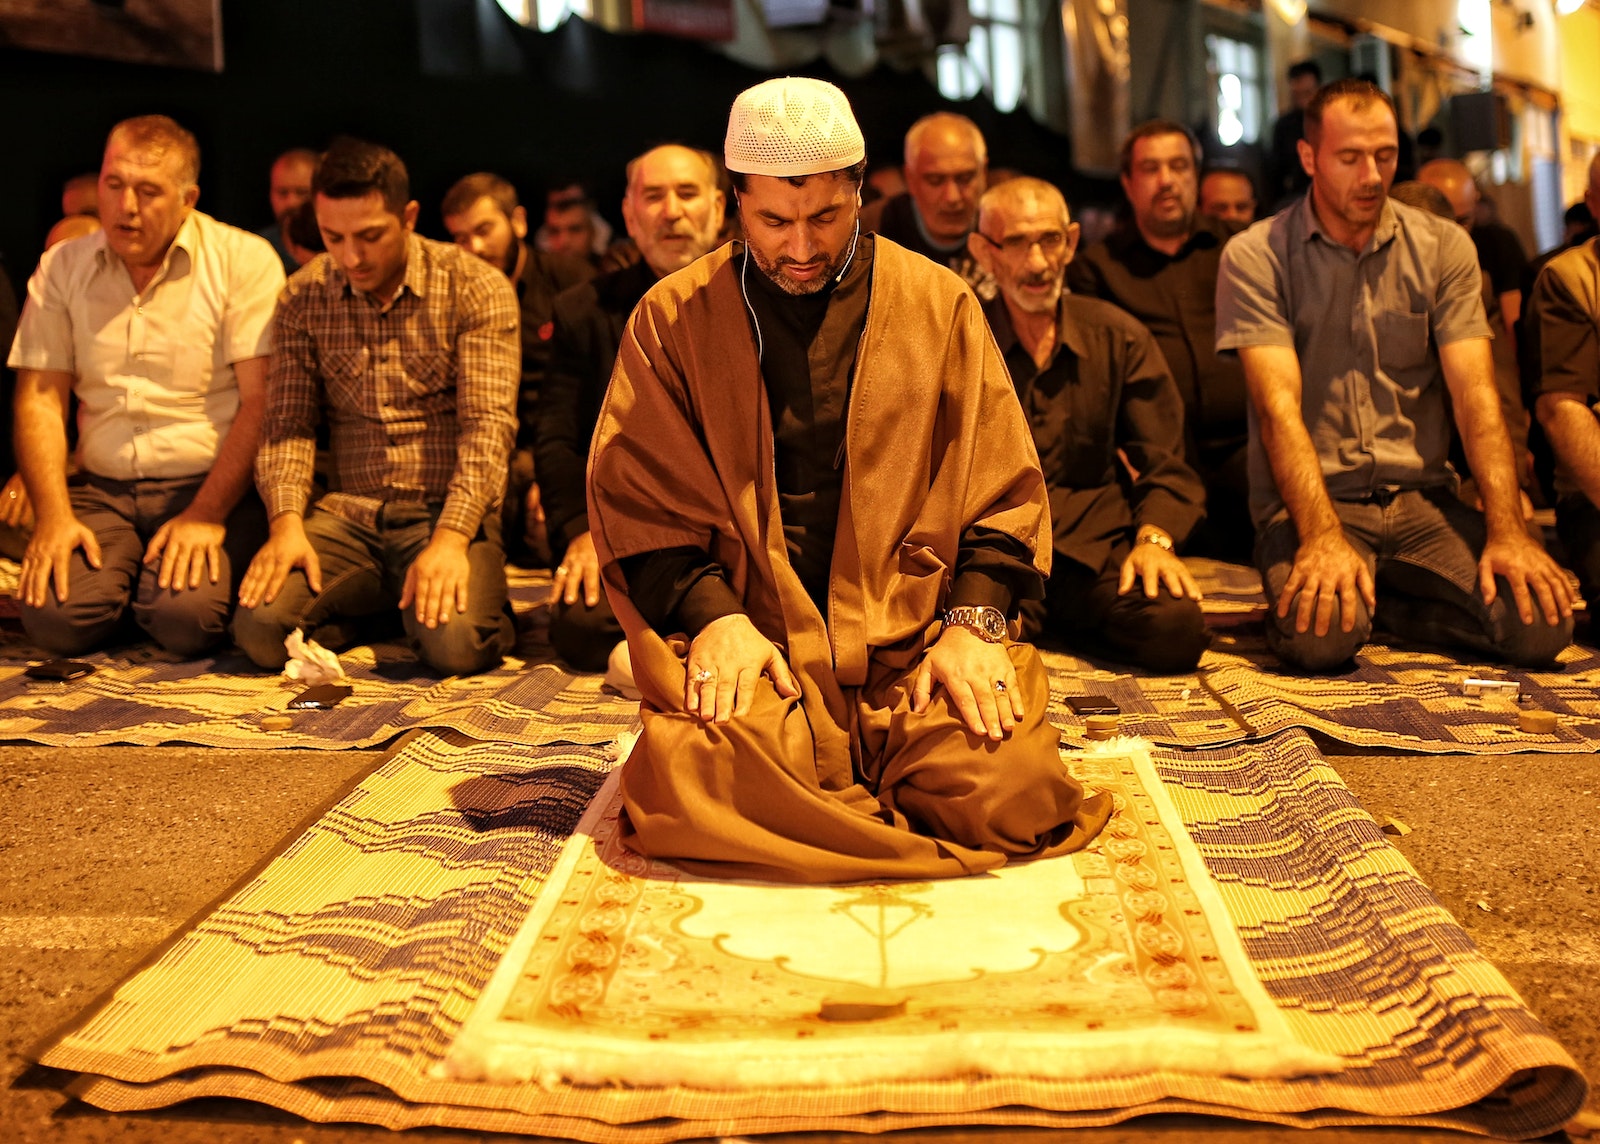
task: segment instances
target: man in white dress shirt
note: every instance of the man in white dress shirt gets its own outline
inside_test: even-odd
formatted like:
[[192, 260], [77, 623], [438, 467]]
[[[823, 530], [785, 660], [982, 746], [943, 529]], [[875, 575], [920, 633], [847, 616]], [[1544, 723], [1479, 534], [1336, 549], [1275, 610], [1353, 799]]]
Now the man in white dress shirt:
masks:
[[[199, 655], [224, 640], [237, 583], [264, 533], [260, 503], [252, 489], [252, 468], [264, 412], [266, 367], [275, 299], [285, 283], [281, 263], [265, 240], [196, 212], [199, 151], [192, 134], [165, 116], [144, 116], [119, 123], [108, 136], [98, 187], [102, 231], [47, 251], [32, 278], [9, 365], [19, 373], [15, 406], [18, 465], [38, 520], [23, 562], [20, 587], [24, 627], [35, 644], [56, 655], [79, 655], [112, 636], [130, 606], [138, 625], [166, 649], [182, 655]], [[77, 471], [69, 475], [66, 423], [69, 392], [79, 398]]]

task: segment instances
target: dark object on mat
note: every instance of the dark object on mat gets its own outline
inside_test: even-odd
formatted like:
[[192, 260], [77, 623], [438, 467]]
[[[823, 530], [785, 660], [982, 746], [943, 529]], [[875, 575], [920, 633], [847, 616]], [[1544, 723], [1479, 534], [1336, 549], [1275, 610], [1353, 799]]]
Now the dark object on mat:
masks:
[[82, 678], [94, 673], [96, 669], [93, 664], [80, 661], [57, 659], [31, 665], [24, 670], [25, 675], [34, 679], [63, 682]]
[[288, 702], [288, 708], [292, 710], [299, 709], [327, 709], [335, 706], [354, 692], [350, 685], [320, 684], [306, 689]]
[[1065, 702], [1073, 713], [1080, 716], [1097, 715], [1120, 715], [1120, 706], [1108, 696], [1100, 695], [1090, 695], [1074, 696], [1070, 695], [1065, 697]]

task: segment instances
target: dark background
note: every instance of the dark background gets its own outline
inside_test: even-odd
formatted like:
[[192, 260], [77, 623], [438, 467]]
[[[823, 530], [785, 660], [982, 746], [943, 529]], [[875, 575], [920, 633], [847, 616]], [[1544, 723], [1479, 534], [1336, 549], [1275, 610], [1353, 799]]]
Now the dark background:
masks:
[[[60, 184], [73, 174], [97, 169], [106, 131], [119, 119], [145, 113], [167, 113], [197, 134], [202, 151], [200, 208], [223, 220], [255, 230], [271, 222], [267, 198], [268, 169], [275, 154], [294, 146], [322, 147], [334, 134], [350, 133], [388, 144], [409, 164], [424, 234], [441, 235], [437, 204], [450, 183], [470, 170], [492, 169], [517, 183], [525, 203], [540, 203], [545, 187], [576, 178], [589, 184], [615, 224], [627, 160], [654, 143], [676, 140], [720, 151], [729, 104], [738, 91], [767, 77], [696, 44], [652, 35], [614, 35], [574, 19], [548, 36], [517, 26], [489, 0], [222, 0], [225, 71], [215, 74], [0, 48], [0, 151], [7, 171], [0, 183], [0, 247], [19, 292], [59, 211]], [[1059, 183], [1074, 202], [1084, 192], [1104, 198], [1107, 186], [1074, 178], [1065, 137], [1038, 126], [1020, 111], [1003, 116], [981, 99], [957, 106], [944, 101], [919, 72], [903, 73], [882, 66], [861, 80], [841, 79], [824, 65], [800, 70], [834, 80], [848, 92], [867, 139], [869, 159], [898, 162], [903, 132], [916, 117], [944, 106], [976, 119], [989, 141], [991, 165], [1018, 168]]]

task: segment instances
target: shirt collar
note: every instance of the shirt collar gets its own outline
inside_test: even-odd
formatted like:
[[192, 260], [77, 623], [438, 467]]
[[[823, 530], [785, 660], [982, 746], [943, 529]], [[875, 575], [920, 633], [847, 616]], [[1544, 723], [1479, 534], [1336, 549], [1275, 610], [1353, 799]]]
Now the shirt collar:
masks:
[[[1299, 213], [1295, 223], [1299, 229], [1299, 237], [1302, 244], [1318, 237], [1332, 246], [1348, 249], [1327, 233], [1313, 205], [1312, 190], [1308, 189], [1293, 209]], [[1394, 237], [1399, 229], [1398, 215], [1391, 200], [1386, 194], [1373, 234], [1362, 253], [1380, 248]]]
[[[161, 268], [153, 281], [163, 281], [172, 275], [175, 252], [181, 251], [185, 268], [193, 265], [194, 255], [199, 241], [197, 212], [191, 209], [183, 221], [164, 255]], [[103, 270], [119, 259], [108, 245], [106, 233], [103, 229], [94, 234], [95, 247], [94, 254], [98, 267]]]
[[1088, 356], [1088, 342], [1081, 325], [1072, 312], [1072, 308], [1069, 303], [1070, 295], [1064, 291], [1058, 304], [1057, 322], [1058, 342], [1063, 345], [1081, 360]]
[[[983, 304], [990, 321], [992, 331], [1003, 357], [1009, 355], [1013, 349], [1022, 347], [1014, 326], [1009, 308], [1002, 293], [997, 293], [993, 300]], [[1065, 346], [1075, 357], [1082, 359], [1087, 356], [1087, 342], [1082, 327], [1072, 314], [1068, 301], [1071, 295], [1064, 288], [1057, 309], [1057, 346]]]
[[[405, 273], [400, 286], [385, 307], [393, 306], [408, 289], [420, 299], [426, 297], [427, 268], [425, 264], [427, 254], [421, 237], [412, 231], [408, 235]], [[352, 297], [358, 293], [350, 282], [342, 267], [332, 261], [333, 271], [345, 297]]]

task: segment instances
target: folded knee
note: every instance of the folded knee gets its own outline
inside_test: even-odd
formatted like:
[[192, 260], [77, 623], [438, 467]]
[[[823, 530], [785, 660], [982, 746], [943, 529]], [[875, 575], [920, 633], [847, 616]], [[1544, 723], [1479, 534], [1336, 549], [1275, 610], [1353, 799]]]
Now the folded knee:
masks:
[[135, 614], [139, 624], [161, 647], [179, 656], [193, 657], [214, 649], [223, 639], [227, 631], [227, 600], [223, 596], [193, 591], [183, 591], [165, 595], [155, 602], [135, 604]]
[[1161, 607], [1152, 611], [1138, 633], [1139, 666], [1159, 674], [1180, 674], [1194, 671], [1209, 643], [1209, 636], [1200, 607], [1194, 600], [1170, 598]]
[[418, 655], [424, 664], [442, 675], [473, 675], [497, 667], [502, 660], [505, 649], [498, 629], [474, 624], [462, 616], [434, 629], [418, 628], [413, 641]]
[[274, 670], [281, 669], [288, 658], [284, 642], [294, 625], [273, 614], [268, 604], [253, 609], [240, 606], [235, 613], [231, 629], [234, 641], [250, 660], [259, 667]]
[[41, 608], [23, 608], [21, 616], [24, 629], [31, 642], [55, 656], [68, 657], [88, 652], [106, 638], [119, 617], [120, 609], [96, 608], [92, 616], [83, 610], [51, 604]]
[[558, 605], [551, 616], [549, 634], [551, 644], [563, 661], [580, 671], [595, 672], [606, 670], [609, 653], [622, 637], [621, 628], [603, 599], [596, 607]]
[[1525, 624], [1513, 613], [1510, 618], [1510, 629], [1498, 643], [1500, 654], [1511, 664], [1524, 667], [1541, 667], [1551, 664], [1572, 641], [1573, 621], [1570, 615], [1554, 625], [1547, 623], [1541, 615], [1536, 615], [1532, 624]]
[[1269, 643], [1274, 653], [1287, 665], [1312, 673], [1328, 673], [1344, 668], [1371, 637], [1371, 620], [1365, 616], [1361, 617], [1350, 632], [1343, 632], [1336, 617], [1325, 636], [1317, 636], [1312, 628], [1303, 633], [1294, 630], [1294, 618], [1292, 612], [1290, 617], [1280, 620], [1274, 615], [1269, 616]]

